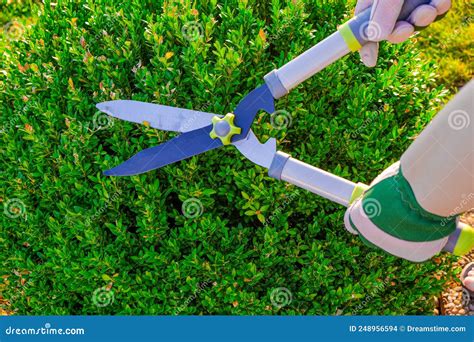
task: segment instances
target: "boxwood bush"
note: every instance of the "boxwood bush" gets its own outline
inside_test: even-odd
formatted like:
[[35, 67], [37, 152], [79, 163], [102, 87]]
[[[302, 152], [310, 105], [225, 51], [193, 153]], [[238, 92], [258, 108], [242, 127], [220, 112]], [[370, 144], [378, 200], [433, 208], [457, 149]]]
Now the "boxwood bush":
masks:
[[[204, 1], [60, 1], [54, 4], [47, 0], [30, 12], [39, 14], [35, 24], [14, 35], [6, 28], [2, 38], [1, 108], [2, 122], [2, 201], [4, 205], [0, 234], [1, 292], [17, 314], [313, 314], [429, 314], [433, 306], [431, 298], [440, 291], [451, 270], [440, 258], [416, 265], [368, 248], [343, 228], [344, 208], [303, 190], [267, 177], [266, 170], [245, 159], [233, 146], [215, 150], [165, 168], [134, 177], [108, 178], [101, 171], [117, 165], [142, 149], [158, 144], [176, 135], [127, 122], [111, 120], [96, 110], [95, 103], [115, 99], [131, 99], [226, 114], [231, 111], [245, 94], [260, 84], [266, 72], [287, 62], [328, 35], [351, 16], [354, 3], [340, 0]], [[364, 68], [355, 53], [330, 66], [277, 102], [277, 108], [291, 114], [284, 125], [272, 124], [268, 114], [261, 114], [253, 128], [262, 141], [276, 136], [280, 149], [299, 159], [355, 181], [368, 182], [398, 158], [445, 101], [446, 92], [434, 83], [436, 67], [420, 57], [418, 48], [411, 41], [397, 46], [383, 44], [377, 68]]]

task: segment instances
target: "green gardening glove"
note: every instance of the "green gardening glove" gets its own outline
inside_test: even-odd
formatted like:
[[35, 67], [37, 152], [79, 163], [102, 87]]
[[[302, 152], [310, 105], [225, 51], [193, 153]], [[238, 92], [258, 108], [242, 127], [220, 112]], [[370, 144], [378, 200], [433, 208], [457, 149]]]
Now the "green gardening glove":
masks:
[[427, 260], [444, 249], [459, 255], [466, 253], [474, 246], [474, 229], [460, 222], [458, 216], [442, 217], [428, 212], [419, 205], [408, 181], [403, 175], [399, 161], [388, 168], [374, 180], [369, 188], [359, 197], [353, 200], [347, 210], [344, 218], [346, 229], [354, 234], [358, 234], [366, 244], [377, 247], [393, 255], [412, 261], [419, 262]]

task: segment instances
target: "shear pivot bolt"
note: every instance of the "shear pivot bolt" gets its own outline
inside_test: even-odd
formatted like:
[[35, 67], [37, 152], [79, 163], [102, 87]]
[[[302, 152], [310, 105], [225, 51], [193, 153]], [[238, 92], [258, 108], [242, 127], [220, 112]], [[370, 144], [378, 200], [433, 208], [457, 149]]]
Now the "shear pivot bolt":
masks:
[[235, 115], [231, 113], [228, 113], [222, 118], [215, 116], [212, 118], [213, 128], [209, 135], [213, 139], [219, 138], [223, 145], [227, 145], [231, 143], [231, 139], [233, 135], [241, 133], [241, 128], [234, 125], [234, 121]]
[[230, 132], [230, 128], [231, 128], [228, 122], [224, 121], [219, 121], [214, 124], [214, 130], [217, 136], [220, 137], [224, 137]]

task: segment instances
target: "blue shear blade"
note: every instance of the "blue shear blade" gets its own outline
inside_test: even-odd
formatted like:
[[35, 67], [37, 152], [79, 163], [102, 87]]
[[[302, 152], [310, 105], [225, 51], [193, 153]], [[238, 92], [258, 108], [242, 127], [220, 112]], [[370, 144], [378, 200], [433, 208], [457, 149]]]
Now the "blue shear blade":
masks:
[[210, 125], [199, 129], [185, 133], [157, 146], [146, 149], [141, 151], [120, 165], [104, 172], [105, 176], [129, 176], [144, 173], [173, 163], [210, 150], [223, 146], [220, 139], [213, 139], [208, 135], [214, 126]]
[[234, 124], [242, 129], [241, 133], [233, 137], [232, 142], [236, 142], [247, 137], [251, 126], [259, 110], [263, 110], [270, 114], [271, 114], [275, 111], [274, 100], [270, 90], [266, 84], [263, 84], [252, 91], [242, 99], [234, 110], [235, 116]]

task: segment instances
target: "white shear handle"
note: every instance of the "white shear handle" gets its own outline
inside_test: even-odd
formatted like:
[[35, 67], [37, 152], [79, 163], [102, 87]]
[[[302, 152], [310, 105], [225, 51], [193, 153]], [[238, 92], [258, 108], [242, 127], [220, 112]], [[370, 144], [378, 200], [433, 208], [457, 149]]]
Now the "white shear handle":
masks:
[[[370, 20], [371, 10], [371, 6], [358, 15], [339, 27], [337, 31], [283, 66], [281, 68], [274, 70], [265, 76], [265, 81], [275, 99], [285, 96], [292, 89], [321, 70], [344, 56], [350, 52], [358, 50], [369, 41], [368, 37], [369, 35], [366, 31]], [[429, 3], [431, 0], [405, 0], [404, 4], [399, 15], [398, 20], [406, 20], [414, 9], [421, 5]]]
[[353, 199], [357, 198], [368, 187], [360, 183], [355, 183], [298, 160], [290, 157], [288, 154], [278, 151], [274, 157], [268, 173], [271, 177], [288, 182], [332, 201], [338, 203], [347, 207], [351, 203]]

